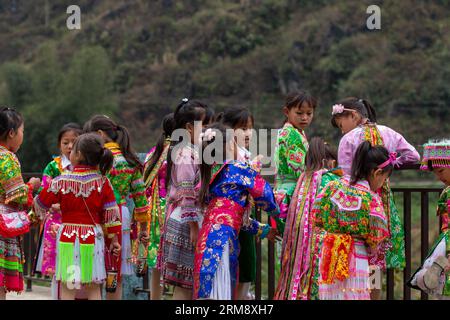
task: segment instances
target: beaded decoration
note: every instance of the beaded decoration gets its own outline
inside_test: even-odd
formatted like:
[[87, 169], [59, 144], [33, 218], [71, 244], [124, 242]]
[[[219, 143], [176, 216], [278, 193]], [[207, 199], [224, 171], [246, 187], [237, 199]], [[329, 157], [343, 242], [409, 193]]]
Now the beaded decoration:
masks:
[[432, 170], [429, 168], [429, 164], [430, 160], [433, 168], [450, 168], [450, 140], [442, 140], [440, 141], [431, 141], [424, 145], [424, 153], [421, 165], [421, 170]]

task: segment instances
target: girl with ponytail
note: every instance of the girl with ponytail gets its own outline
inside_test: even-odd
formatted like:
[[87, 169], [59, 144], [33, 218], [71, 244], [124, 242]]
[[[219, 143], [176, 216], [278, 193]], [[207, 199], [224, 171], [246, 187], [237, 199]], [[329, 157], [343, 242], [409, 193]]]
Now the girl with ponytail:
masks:
[[207, 105], [202, 102], [185, 98], [179, 104], [174, 113], [174, 129], [167, 154], [167, 165], [166, 180], [167, 190], [165, 219], [162, 231], [157, 263], [161, 271], [164, 284], [174, 286], [173, 300], [192, 300], [192, 295], [195, 246], [197, 242], [198, 232], [203, 214], [199, 201], [200, 173], [197, 142], [203, 126], [208, 125], [213, 117], [213, 112]]
[[[58, 294], [59, 290], [55, 277], [56, 238], [57, 231], [61, 224], [61, 214], [59, 204], [54, 204], [47, 213], [41, 226], [41, 231], [35, 263], [35, 271], [45, 276], [49, 276], [53, 279], [51, 284], [52, 292], [52, 298], [56, 300], [59, 299]], [[82, 133], [82, 129], [79, 124], [73, 123], [66, 123], [60, 130], [58, 137], [57, 144], [60, 151], [60, 155], [56, 157], [44, 168], [41, 188], [48, 187], [52, 180], [63, 172], [72, 170], [72, 166], [69, 159], [74, 142], [78, 136]]]
[[[215, 123], [205, 129], [199, 137], [203, 156], [203, 160], [200, 166], [201, 178], [201, 187], [199, 195], [200, 203], [204, 208], [204, 216], [198, 238], [195, 256], [194, 283], [194, 299], [210, 299], [229, 300], [236, 299], [235, 295], [238, 282], [238, 257], [240, 249], [239, 240], [239, 231], [246, 231], [262, 239], [266, 237], [273, 242], [278, 231], [267, 224], [263, 224], [245, 215], [245, 210], [248, 205], [250, 196], [254, 199], [255, 205], [261, 208], [270, 215], [278, 214], [279, 210], [271, 187], [250, 164], [237, 160], [238, 154], [234, 131], [225, 127], [221, 124]], [[212, 149], [211, 153], [205, 152]], [[211, 159], [207, 157], [211, 154]]]
[[[251, 158], [250, 148], [250, 141], [254, 124], [254, 120], [253, 116], [247, 108], [238, 106], [228, 108], [215, 119], [217, 121], [233, 129], [236, 136], [237, 149], [238, 149], [237, 159], [250, 164], [259, 172], [261, 166], [260, 157]], [[250, 285], [256, 281], [256, 261], [256, 239], [254, 235], [244, 231], [239, 233], [240, 254], [239, 255], [239, 281], [236, 298], [239, 300], [248, 300], [253, 299], [250, 290]], [[250, 199], [248, 208], [246, 208], [245, 215], [249, 215], [255, 219], [255, 209], [253, 205], [254, 201]]]
[[147, 259], [148, 267], [152, 269], [151, 276], [151, 300], [161, 300], [162, 288], [160, 284], [160, 270], [157, 265], [157, 255], [159, 250], [160, 236], [164, 223], [167, 190], [165, 181], [167, 168], [167, 154], [169, 149], [170, 141], [174, 126], [174, 114], [170, 113], [163, 118], [162, 125], [162, 131], [157, 143], [149, 152], [146, 157], [144, 169], [144, 179], [148, 201], [150, 205], [150, 227], [148, 251]]
[[321, 235], [318, 242], [320, 250], [313, 255], [313, 261], [318, 261], [318, 267], [313, 270], [314, 287], [318, 288], [317, 297], [321, 300], [371, 300], [372, 283], [369, 279], [370, 273], [375, 269], [375, 276], [379, 276], [379, 270], [385, 266], [385, 253], [390, 244], [389, 237], [388, 219], [383, 209], [383, 203], [376, 191], [381, 187], [391, 174], [397, 159], [395, 154], [389, 154], [388, 150], [382, 146], [372, 146], [370, 142], [364, 141], [356, 150], [351, 170], [351, 176], [346, 175], [339, 180], [332, 181], [325, 186], [316, 198], [312, 211], [313, 222]]
[[317, 268], [319, 244], [322, 238], [322, 234], [317, 232], [313, 226], [312, 205], [320, 191], [331, 181], [338, 180], [342, 175], [342, 169], [336, 168], [337, 162], [337, 154], [336, 150], [320, 138], [315, 137], [310, 140], [309, 147], [305, 159], [305, 171], [300, 177], [292, 197], [288, 212], [282, 246], [281, 271], [274, 299], [279, 300], [318, 300], [317, 279], [318, 272], [314, 272]]
[[[115, 293], [107, 293], [107, 299], [122, 300], [122, 292], [123, 282], [131, 283], [135, 274], [133, 265], [136, 260], [138, 243], [142, 243], [146, 247], [148, 242], [148, 223], [150, 219], [149, 206], [145, 191], [145, 187], [142, 174], [143, 167], [131, 146], [131, 140], [127, 129], [121, 125], [118, 124], [108, 117], [103, 115], [95, 115], [84, 125], [84, 131], [95, 133], [102, 137], [105, 142], [105, 148], [111, 151], [113, 158], [113, 163], [111, 168], [106, 174], [113, 187], [117, 202], [121, 210], [122, 224], [122, 232], [121, 237], [122, 253], [119, 274], [119, 282]], [[127, 198], [131, 198], [134, 204], [134, 210], [127, 205]], [[128, 297], [128, 292], [124, 294]]]
[[[70, 155], [70, 160], [73, 170], [63, 172], [44, 187], [34, 201], [34, 211], [42, 216], [55, 204], [60, 205], [62, 223], [56, 237], [56, 267], [55, 274], [56, 280], [61, 284], [61, 300], [72, 300], [82, 293], [90, 300], [101, 300], [100, 286], [106, 279], [105, 251], [109, 250], [117, 259], [120, 255], [121, 247], [119, 241], [121, 230], [121, 223], [120, 210], [117, 204], [112, 186], [105, 175], [111, 168], [113, 161], [113, 156], [110, 150], [104, 147], [104, 142], [97, 134], [84, 134], [77, 137]], [[108, 243], [105, 239], [109, 239]]]
[[[333, 126], [340, 129], [344, 135], [339, 144], [338, 154], [339, 166], [343, 169], [345, 174], [351, 174], [350, 170], [353, 158], [357, 149], [361, 142], [365, 141], [369, 141], [372, 146], [378, 145], [383, 146], [391, 153], [395, 152], [399, 153], [399, 157], [395, 164], [398, 166], [406, 164], [416, 163], [420, 160], [420, 156], [414, 147], [400, 134], [388, 127], [376, 123], [376, 114], [374, 108], [367, 100], [351, 97], [342, 100], [332, 107], [332, 117], [331, 121]], [[390, 189], [389, 180], [386, 180], [385, 184], [377, 191], [382, 198], [385, 210], [388, 217], [392, 247], [388, 252], [386, 256], [386, 268], [403, 269], [405, 265], [404, 230], [393, 199], [393, 195]]]

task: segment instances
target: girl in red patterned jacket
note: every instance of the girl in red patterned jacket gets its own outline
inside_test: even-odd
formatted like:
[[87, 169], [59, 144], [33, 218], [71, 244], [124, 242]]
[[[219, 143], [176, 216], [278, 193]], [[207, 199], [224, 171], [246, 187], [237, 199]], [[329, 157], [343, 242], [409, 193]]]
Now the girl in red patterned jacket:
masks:
[[[104, 175], [111, 167], [113, 159], [112, 153], [104, 147], [102, 139], [94, 134], [83, 134], [77, 138], [69, 159], [73, 166], [73, 172], [65, 172], [52, 180], [51, 184], [43, 189], [34, 201], [35, 211], [39, 214], [44, 214], [54, 203], [59, 203], [62, 215], [62, 223], [57, 236], [56, 280], [61, 282], [61, 299], [65, 300], [74, 299], [77, 292], [82, 289], [90, 300], [101, 300], [100, 284], [106, 280], [105, 255], [105, 250], [110, 249], [118, 259], [121, 247], [118, 240], [121, 230], [120, 212], [110, 182]], [[112, 239], [110, 248], [105, 248], [105, 238]]]

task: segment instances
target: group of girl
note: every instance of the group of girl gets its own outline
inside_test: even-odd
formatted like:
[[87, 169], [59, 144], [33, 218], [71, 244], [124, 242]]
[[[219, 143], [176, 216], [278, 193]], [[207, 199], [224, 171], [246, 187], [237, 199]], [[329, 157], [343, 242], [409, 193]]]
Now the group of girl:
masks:
[[[41, 233], [34, 270], [52, 278], [53, 299], [102, 299], [102, 291], [110, 271], [116, 271], [118, 283], [115, 292], [106, 292], [106, 299], [122, 299], [122, 289], [143, 258], [151, 271], [151, 299], [161, 300], [163, 285], [174, 285], [173, 299], [250, 299], [249, 287], [256, 277], [255, 240], [267, 238], [271, 241], [282, 237], [277, 257], [279, 277], [274, 299], [284, 300], [380, 299], [381, 288], [372, 285], [371, 279], [387, 269], [402, 269], [405, 265], [403, 229], [389, 185], [389, 177], [395, 167], [420, 161], [419, 153], [401, 135], [388, 127], [377, 124], [375, 110], [366, 99], [346, 98], [331, 108], [331, 124], [343, 132], [337, 151], [320, 137], [308, 139], [305, 131], [313, 121], [317, 100], [306, 92], [300, 91], [288, 96], [282, 110], [286, 120], [278, 134], [275, 152], [276, 177], [274, 190], [261, 176], [261, 156], [250, 155], [249, 147], [254, 120], [247, 108], [233, 107], [215, 116], [211, 108], [199, 101], [184, 99], [162, 122], [162, 134], [142, 164], [132, 149], [127, 129], [105, 116], [94, 116], [82, 127], [72, 123], [65, 125], [58, 135], [58, 145], [61, 152], [45, 169], [41, 183], [36, 177], [24, 184], [16, 154], [22, 143], [24, 123], [22, 116], [15, 109], [3, 108], [0, 112], [0, 208], [3, 218], [0, 222], [0, 232], [4, 227], [5, 217], [31, 208], [40, 219]], [[410, 286], [444, 297], [450, 295], [448, 221], [450, 199], [448, 187], [441, 196], [438, 212], [441, 216], [442, 234], [426, 261], [410, 281]], [[7, 291], [23, 291], [23, 254], [20, 236], [7, 237], [0, 233], [0, 276], [1, 298]], [[450, 142], [444, 141], [426, 145], [422, 169], [433, 171], [446, 185], [450, 185]], [[269, 215], [268, 225], [257, 221], [254, 213], [257, 206]], [[205, 161], [206, 152], [220, 161]]]
[[[331, 124], [343, 133], [337, 152], [320, 138], [313, 138], [308, 145], [304, 130], [312, 121], [316, 100], [305, 92], [295, 96], [289, 96], [283, 110], [287, 118], [284, 126], [279, 132], [276, 153], [277, 176], [275, 190], [277, 201], [280, 205], [280, 214], [275, 218], [283, 236], [280, 272], [275, 299], [286, 300], [340, 300], [381, 299], [381, 273], [387, 269], [404, 269], [405, 263], [404, 232], [389, 183], [389, 177], [394, 168], [407, 164], [418, 164], [421, 155], [400, 134], [390, 128], [377, 124], [375, 110], [366, 99], [346, 98], [331, 107]], [[438, 205], [442, 233], [422, 266], [409, 281], [408, 285], [443, 299], [450, 299], [450, 245], [448, 228], [450, 169], [450, 144], [448, 140], [426, 143], [421, 169], [433, 171], [447, 187], [442, 193]]]

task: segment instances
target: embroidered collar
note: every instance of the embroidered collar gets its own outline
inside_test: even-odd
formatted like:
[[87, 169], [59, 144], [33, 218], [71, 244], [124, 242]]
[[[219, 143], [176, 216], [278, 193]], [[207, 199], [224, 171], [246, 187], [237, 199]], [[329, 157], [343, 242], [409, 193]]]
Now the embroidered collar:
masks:
[[329, 173], [331, 173], [342, 177], [344, 174], [343, 169], [339, 167], [335, 167], [335, 168], [330, 169], [326, 172]]
[[53, 159], [56, 163], [60, 172], [62, 172], [66, 170], [70, 170], [71, 165], [70, 161], [65, 155], [61, 155], [61, 156], [54, 157], [54, 159]]
[[5, 152], [11, 152], [7, 147], [0, 143], [0, 150], [4, 151]]
[[178, 150], [179, 154], [181, 154], [184, 152], [190, 153], [192, 155], [193, 159], [198, 159], [199, 157], [199, 148], [198, 146], [193, 144], [189, 142], [182, 148]]
[[284, 125], [284, 128], [289, 127], [291, 127], [298, 131], [302, 136], [306, 138], [306, 135], [304, 130], [302, 129], [296, 128], [294, 125], [287, 121]]
[[104, 147], [107, 148], [112, 151], [121, 151], [119, 144], [115, 142], [108, 142], [104, 144]]
[[73, 172], [78, 172], [82, 173], [83, 172], [94, 171], [98, 171], [98, 168], [94, 166], [81, 165], [77, 165], [75, 166], [74, 167]]
[[[366, 180], [359, 180], [353, 185], [351, 185], [351, 186], [361, 190], [371, 192], [370, 185], [368, 181]], [[346, 176], [342, 177], [342, 181], [346, 184], [350, 186], [350, 181], [351, 179], [349, 175], [344, 175]]]
[[233, 163], [238, 162], [237, 160], [227, 160], [229, 161], [225, 161], [225, 163], [221, 164], [216, 164], [212, 165], [211, 174], [210, 184], [212, 184], [215, 179], [220, 172], [224, 169], [226, 165]]
[[199, 148], [198, 146], [193, 144], [190, 142], [185, 146], [188, 148], [194, 151], [196, 156], [198, 156]]
[[251, 155], [249, 151], [245, 148], [240, 146], [236, 146], [238, 147], [238, 156], [239, 160], [246, 162], [249, 162], [250, 160]]

